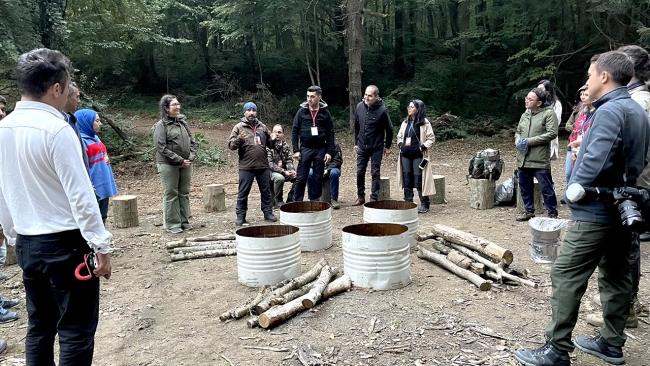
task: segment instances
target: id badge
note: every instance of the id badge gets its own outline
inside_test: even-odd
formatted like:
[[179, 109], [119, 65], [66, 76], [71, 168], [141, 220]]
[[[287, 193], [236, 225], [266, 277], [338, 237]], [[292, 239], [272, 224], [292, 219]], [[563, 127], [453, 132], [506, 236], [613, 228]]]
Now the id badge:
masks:
[[411, 137], [407, 137], [405, 140], [405, 146], [411, 146]]
[[314, 136], [318, 136], [318, 128], [316, 126], [312, 126], [311, 129], [311, 135]]
[[261, 141], [260, 137], [256, 135], [254, 139], [255, 143], [255, 144], [260, 145], [261, 145]]

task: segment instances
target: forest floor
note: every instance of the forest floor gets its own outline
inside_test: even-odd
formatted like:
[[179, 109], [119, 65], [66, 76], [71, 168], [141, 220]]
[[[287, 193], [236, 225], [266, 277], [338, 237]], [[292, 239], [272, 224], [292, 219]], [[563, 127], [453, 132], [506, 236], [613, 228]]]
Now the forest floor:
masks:
[[[433, 162], [436, 174], [446, 175], [446, 205], [433, 205], [430, 212], [419, 216], [420, 232], [439, 222], [475, 234], [512, 250], [515, 264], [529, 269], [539, 289], [496, 285], [486, 292], [431, 263], [411, 255], [411, 283], [404, 288], [388, 291], [353, 290], [336, 296], [270, 330], [247, 328], [244, 320], [221, 323], [218, 316], [256, 294], [258, 290], [238, 284], [236, 256], [171, 262], [163, 244], [185, 236], [200, 236], [215, 233], [234, 233], [235, 207], [238, 177], [236, 155], [225, 147], [233, 123], [191, 126], [193, 133], [203, 133], [210, 144], [222, 147], [229, 165], [221, 168], [198, 167], [194, 172], [190, 197], [194, 230], [178, 235], [165, 232], [161, 225], [161, 187], [154, 165], [131, 161], [113, 165], [120, 193], [138, 195], [140, 226], [128, 229], [115, 228], [109, 211], [108, 229], [114, 234], [113, 278], [101, 281], [100, 321], [96, 337], [94, 365], [228, 365], [227, 359], [234, 365], [301, 365], [294, 350], [307, 345], [320, 354], [325, 365], [516, 365], [512, 352], [520, 348], [537, 348], [544, 343], [544, 329], [550, 317], [550, 266], [531, 262], [528, 246], [530, 238], [528, 223], [515, 222], [516, 208], [500, 207], [479, 211], [469, 207], [469, 190], [465, 178], [469, 158], [478, 150], [490, 147], [500, 149], [508, 172], [514, 169], [515, 151], [511, 135], [495, 136], [489, 139], [467, 139], [436, 144]], [[340, 193], [341, 209], [333, 211], [333, 246], [327, 250], [302, 253], [301, 266], [305, 271], [322, 258], [342, 268], [341, 228], [350, 224], [362, 223], [362, 208], [351, 206], [356, 197], [354, 156], [350, 136], [341, 139], [344, 156]], [[16, 308], [21, 317], [17, 322], [0, 324], [0, 337], [8, 341], [8, 351], [0, 356], [0, 365], [18, 365], [24, 363], [24, 340], [27, 322], [24, 304]], [[650, 365], [650, 318], [642, 318], [637, 329], [628, 329], [629, 336], [624, 352], [629, 366]], [[214, 183], [225, 184], [227, 211], [218, 213], [204, 213], [202, 203], [202, 186]], [[598, 330], [585, 322], [586, 315], [599, 310], [589, 300], [598, 290], [594, 274], [583, 299], [574, 335], [596, 335]], [[24, 299], [20, 269], [15, 265], [4, 269], [11, 278], [0, 284], [0, 292], [7, 297]], [[643, 243], [640, 300], [650, 304], [650, 243]], [[260, 197], [255, 186], [249, 198], [248, 221], [253, 225], [266, 225], [259, 207]], [[382, 175], [391, 178], [392, 199], [403, 199], [395, 183], [396, 155], [391, 155], [382, 164]], [[572, 355], [573, 365], [606, 365], [601, 360], [576, 350]], [[563, 160], [553, 162], [557, 193], [564, 189], [563, 164]], [[146, 135], [154, 120], [139, 120], [130, 132]], [[485, 336], [474, 331], [476, 327], [491, 328], [497, 336]], [[286, 352], [251, 349], [246, 346], [285, 348]], [[560, 218], [569, 218], [569, 209], [563, 204], [559, 209]], [[374, 330], [368, 333], [375, 319]], [[510, 178], [508, 173], [500, 181]]]

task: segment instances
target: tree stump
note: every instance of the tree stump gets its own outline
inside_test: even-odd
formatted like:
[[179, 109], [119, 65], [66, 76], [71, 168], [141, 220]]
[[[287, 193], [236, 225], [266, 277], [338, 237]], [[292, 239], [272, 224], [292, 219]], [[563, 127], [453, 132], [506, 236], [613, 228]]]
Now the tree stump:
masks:
[[320, 199], [319, 197], [319, 201], [326, 202], [331, 204], [331, 197], [330, 182], [330, 178], [328, 175], [324, 180], [323, 184], [322, 185], [322, 193]]
[[225, 190], [223, 184], [212, 184], [203, 186], [203, 203], [205, 212], [218, 212], [225, 211], [226, 208], [225, 203]]
[[485, 179], [469, 179], [470, 190], [470, 207], [481, 210], [493, 208], [494, 206], [494, 190], [496, 186], [495, 182], [491, 180]]
[[137, 196], [133, 195], [124, 195], [115, 197], [112, 200], [113, 204], [114, 224], [117, 228], [124, 228], [135, 227], [139, 225], [137, 203]]
[[378, 199], [379, 201], [386, 200], [390, 200], [390, 178], [386, 177], [381, 177], [380, 180], [380, 188], [378, 194]]
[[[544, 208], [543, 199], [540, 187], [538, 182], [534, 182], [534, 212], [539, 214], [543, 212]], [[523, 200], [521, 196], [521, 190], [517, 186], [517, 210], [521, 212], [525, 211], [525, 206]]]
[[430, 196], [430, 202], [433, 204], [442, 204], [446, 202], [445, 189], [446, 182], [445, 181], [445, 176], [441, 175], [433, 175], [434, 184], [436, 191], [435, 195]]
[[8, 266], [10, 265], [17, 264], [17, 259], [15, 246], [11, 246], [7, 244], [6, 239], [3, 245], [6, 247], [6, 260], [4, 266]]

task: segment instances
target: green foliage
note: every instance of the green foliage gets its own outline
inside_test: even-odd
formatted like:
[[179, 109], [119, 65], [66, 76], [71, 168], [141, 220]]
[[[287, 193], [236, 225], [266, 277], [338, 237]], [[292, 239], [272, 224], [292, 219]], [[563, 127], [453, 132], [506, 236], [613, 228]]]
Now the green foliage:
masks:
[[204, 134], [198, 133], [194, 137], [196, 143], [199, 144], [199, 149], [196, 155], [195, 161], [197, 165], [201, 165], [213, 167], [217, 167], [226, 165], [227, 161], [221, 157], [221, 153], [220, 149], [215, 146], [211, 146], [206, 148], [201, 146], [209, 144], [208, 140], [205, 138]]

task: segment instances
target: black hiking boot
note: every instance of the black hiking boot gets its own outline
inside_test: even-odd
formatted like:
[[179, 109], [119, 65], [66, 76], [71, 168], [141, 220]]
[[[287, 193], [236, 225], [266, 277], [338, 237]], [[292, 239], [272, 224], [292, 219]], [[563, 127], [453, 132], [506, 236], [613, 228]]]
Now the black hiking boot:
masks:
[[622, 347], [610, 345], [600, 336], [590, 338], [582, 336], [577, 336], [574, 341], [574, 345], [583, 352], [593, 355], [611, 364], [617, 365], [621, 365], [625, 363], [625, 361], [622, 350]]
[[519, 350], [515, 352], [515, 358], [522, 364], [528, 366], [570, 366], [570, 358], [568, 352], [559, 350], [548, 340], [545, 345], [537, 349], [531, 350]]

